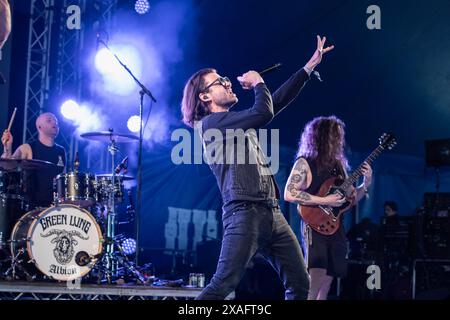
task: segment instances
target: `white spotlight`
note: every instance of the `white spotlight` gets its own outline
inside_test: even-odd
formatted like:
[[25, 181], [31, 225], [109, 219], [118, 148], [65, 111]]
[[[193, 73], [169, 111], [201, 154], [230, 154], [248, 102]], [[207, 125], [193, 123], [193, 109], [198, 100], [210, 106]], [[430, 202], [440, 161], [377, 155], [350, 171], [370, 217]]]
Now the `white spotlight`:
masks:
[[140, 128], [140, 117], [136, 115], [134, 115], [129, 118], [127, 122], [127, 126], [130, 131], [134, 133], [139, 132]]

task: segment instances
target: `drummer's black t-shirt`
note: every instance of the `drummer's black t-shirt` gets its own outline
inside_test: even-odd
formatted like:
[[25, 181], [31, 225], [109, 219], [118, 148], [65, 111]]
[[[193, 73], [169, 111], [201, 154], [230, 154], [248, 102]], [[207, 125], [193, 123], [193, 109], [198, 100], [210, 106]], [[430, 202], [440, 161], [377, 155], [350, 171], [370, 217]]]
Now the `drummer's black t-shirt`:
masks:
[[34, 160], [41, 160], [50, 162], [55, 164], [58, 166], [57, 170], [37, 170], [31, 173], [28, 185], [28, 195], [32, 206], [48, 207], [53, 201], [53, 180], [56, 175], [63, 172], [66, 161], [66, 157], [64, 148], [56, 143], [53, 147], [49, 147], [43, 144], [38, 140], [29, 143], [32, 150]]

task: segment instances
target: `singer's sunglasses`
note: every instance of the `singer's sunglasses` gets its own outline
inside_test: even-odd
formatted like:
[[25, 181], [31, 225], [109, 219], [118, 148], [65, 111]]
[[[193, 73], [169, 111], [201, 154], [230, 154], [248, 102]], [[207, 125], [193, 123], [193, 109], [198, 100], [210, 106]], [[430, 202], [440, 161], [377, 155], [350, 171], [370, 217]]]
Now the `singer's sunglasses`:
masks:
[[221, 85], [225, 87], [227, 86], [227, 84], [231, 83], [231, 82], [228, 77], [219, 77], [214, 81], [204, 88], [202, 92], [204, 92], [208, 91], [209, 88], [215, 85]]

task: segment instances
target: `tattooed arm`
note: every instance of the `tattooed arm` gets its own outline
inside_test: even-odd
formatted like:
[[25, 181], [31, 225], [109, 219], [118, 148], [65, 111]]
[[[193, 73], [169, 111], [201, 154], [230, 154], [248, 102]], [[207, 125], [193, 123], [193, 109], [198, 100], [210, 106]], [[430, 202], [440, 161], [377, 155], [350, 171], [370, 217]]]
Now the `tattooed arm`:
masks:
[[295, 163], [293, 168], [288, 179], [285, 189], [284, 195], [285, 201], [303, 204], [306, 205], [317, 205], [317, 197], [310, 194], [304, 191], [308, 186], [308, 180], [311, 180], [311, 173], [310, 168], [308, 164], [304, 158], [299, 158]]
[[337, 195], [331, 195], [324, 197], [315, 196], [303, 191], [308, 188], [308, 187], [311, 182], [311, 172], [310, 168], [308, 164], [304, 158], [299, 158], [295, 163], [287, 182], [284, 194], [285, 201], [291, 202], [303, 205], [322, 205], [339, 206], [346, 200]]

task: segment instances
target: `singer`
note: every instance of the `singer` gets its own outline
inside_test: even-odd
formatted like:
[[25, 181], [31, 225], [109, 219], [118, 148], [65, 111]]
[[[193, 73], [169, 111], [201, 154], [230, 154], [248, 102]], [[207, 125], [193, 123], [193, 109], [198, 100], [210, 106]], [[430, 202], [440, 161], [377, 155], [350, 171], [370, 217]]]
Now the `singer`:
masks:
[[[209, 163], [217, 180], [223, 201], [223, 238], [220, 256], [216, 272], [208, 285], [196, 299], [207, 299], [222, 300], [236, 288], [253, 256], [258, 252], [262, 253], [278, 273], [284, 284], [286, 299], [306, 299], [308, 295], [309, 279], [299, 244], [292, 230], [281, 212], [278, 202], [280, 194], [273, 175], [262, 162], [246, 162], [234, 161], [227, 163]], [[228, 129], [258, 129], [269, 123], [275, 116], [295, 99], [309, 78], [310, 73], [321, 62], [323, 55], [333, 49], [333, 45], [324, 49], [326, 38], [317, 37], [317, 48], [305, 67], [293, 74], [272, 96], [260, 74], [254, 71], [249, 71], [236, 78], [245, 90], [253, 89], [255, 96], [254, 107], [241, 111], [233, 112], [229, 110], [239, 101], [232, 89], [232, 85], [229, 79], [218, 74], [215, 69], [203, 69], [192, 75], [185, 85], [181, 108], [184, 123], [205, 132], [209, 129], [217, 129], [224, 133]], [[246, 132], [245, 150], [257, 159], [266, 159], [258, 142], [248, 137]], [[238, 148], [239, 138], [232, 149]], [[204, 145], [207, 149], [209, 144], [205, 138]], [[228, 150], [228, 143], [224, 151]], [[234, 157], [238, 153], [232, 152]]]

